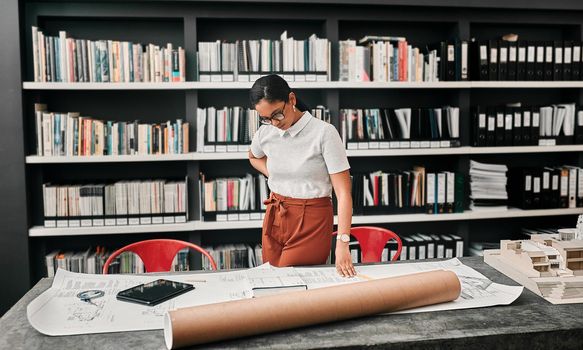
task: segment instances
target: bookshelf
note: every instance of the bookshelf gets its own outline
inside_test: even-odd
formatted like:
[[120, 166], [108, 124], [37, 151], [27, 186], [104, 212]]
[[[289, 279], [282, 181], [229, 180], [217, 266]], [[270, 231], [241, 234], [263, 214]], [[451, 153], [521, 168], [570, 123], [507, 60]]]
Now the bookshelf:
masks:
[[[181, 224], [140, 225], [69, 228], [46, 228], [42, 226], [36, 226], [29, 229], [29, 237], [83, 236], [110, 234], [126, 234], [159, 232], [202, 231], [211, 231], [245, 229], [258, 229], [262, 227], [262, 220], [234, 220], [232, 221], [191, 221]], [[516, 208], [510, 208], [505, 211], [477, 211], [467, 210], [462, 213], [440, 214], [435, 215], [422, 213], [414, 214], [390, 215], [370, 215], [353, 217], [353, 224], [362, 225], [393, 223], [443, 222], [448, 221], [475, 220], [518, 218], [545, 216], [559, 216], [581, 214], [581, 208], [524, 210]], [[337, 223], [336, 215], [333, 222]]]
[[[428, 82], [360, 82], [329, 81], [325, 82], [290, 82], [290, 88], [295, 89], [499, 89], [522, 88], [583, 88], [583, 81], [500, 81], [460, 81]], [[171, 83], [54, 83], [23, 82], [23, 90], [224, 90], [228, 89], [237, 90], [247, 90], [252, 86], [252, 82], [193, 82]]]
[[[509, 154], [532, 153], [548, 153], [579, 152], [583, 152], [583, 145], [559, 145], [555, 146], [519, 146], [497, 147], [462, 147], [440, 148], [420, 148], [398, 149], [369, 149], [347, 150], [348, 157], [389, 157], [435, 155], [463, 155], [486, 154]], [[187, 161], [218, 160], [239, 160], [248, 158], [248, 152], [209, 152], [207, 153], [197, 152], [182, 154], [160, 155], [130, 155], [108, 156], [55, 156], [51, 157], [41, 156], [26, 156], [26, 164], [32, 164], [86, 163], [145, 162]]]
[[[251, 170], [245, 152], [221, 153], [192, 153], [160, 156], [40, 157], [34, 155], [34, 103], [47, 103], [50, 110], [77, 111], [87, 115], [153, 122], [181, 117], [191, 124], [191, 136], [196, 134], [196, 107], [248, 105], [247, 90], [252, 83], [194, 81], [194, 52], [199, 41], [269, 38], [274, 39], [284, 30], [300, 39], [312, 33], [332, 41], [332, 82], [295, 82], [289, 83], [309, 106], [324, 105], [331, 110], [333, 124], [338, 125], [338, 111], [342, 108], [381, 108], [453, 105], [460, 107], [460, 128], [462, 147], [445, 149], [361, 149], [348, 151], [353, 169], [367, 171], [407, 168], [419, 164], [438, 165], [467, 174], [470, 159], [487, 162], [522, 165], [583, 165], [583, 145], [470, 148], [470, 110], [471, 106], [515, 102], [548, 104], [568, 102], [583, 103], [583, 81], [472, 81], [421, 83], [338, 82], [338, 41], [370, 34], [402, 35], [417, 46], [454, 37], [468, 38], [475, 35], [488, 39], [510, 32], [519, 32], [526, 40], [581, 40], [583, 36], [583, 6], [577, 1], [531, 1], [527, 10], [521, 0], [493, 1], [481, 4], [461, 1], [361, 1], [357, 6], [348, 1], [282, 1], [216, 2], [185, 1], [177, 2], [127, 1], [109, 2], [98, 0], [78, 2], [59, 0], [49, 2], [23, 1], [20, 13], [15, 0], [8, 11], [0, 11], [0, 37], [10, 55], [10, 60], [0, 60], [0, 85], [10, 91], [5, 98], [4, 118], [0, 118], [0, 152], [12, 169], [0, 175], [12, 203], [0, 212], [0, 223], [11, 228], [2, 237], [9, 252], [11, 274], [6, 277], [18, 281], [20, 294], [42, 277], [44, 253], [57, 248], [79, 250], [99, 244], [121, 245], [140, 239], [169, 236], [204, 245], [233, 242], [259, 242], [261, 222], [200, 222], [197, 184], [199, 171], [214, 176], [242, 175]], [[81, 181], [88, 175], [94, 180], [189, 176], [189, 220], [186, 224], [65, 229], [42, 228], [42, 183], [49, 181]], [[38, 83], [32, 81], [31, 28], [34, 24], [52, 35], [63, 29], [78, 38], [127, 40], [160, 44], [171, 42], [186, 48], [186, 83]], [[457, 233], [467, 241], [508, 238], [517, 232], [516, 228], [532, 224], [572, 225], [576, 214], [583, 213], [583, 208], [571, 209], [511, 210], [503, 212], [470, 212], [437, 215], [417, 214], [360, 216], [354, 218], [354, 224], [373, 224], [390, 228], [405, 235], [422, 230], [434, 230], [438, 233]], [[194, 136], [189, 147], [194, 150]]]

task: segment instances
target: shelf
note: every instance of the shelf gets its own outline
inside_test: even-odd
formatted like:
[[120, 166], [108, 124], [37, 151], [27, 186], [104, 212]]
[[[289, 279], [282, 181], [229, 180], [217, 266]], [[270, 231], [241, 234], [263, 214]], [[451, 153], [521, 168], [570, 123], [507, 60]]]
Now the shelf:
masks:
[[[251, 220], [249, 221], [207, 222], [201, 221], [189, 221], [185, 223], [175, 224], [143, 225], [113, 226], [69, 228], [47, 228], [40, 226], [35, 226], [29, 229], [29, 237], [57, 237], [114, 234], [127, 234], [200, 231], [248, 229], [261, 229], [263, 220]], [[546, 216], [572, 215], [583, 214], [583, 208], [557, 209], [523, 210], [512, 208], [506, 211], [467, 211], [463, 213], [441, 214], [434, 215], [421, 213], [416, 214], [353, 216], [353, 225], [407, 223], [468, 220], [495, 219]], [[337, 225], [337, 216], [334, 221]]]
[[[493, 88], [583, 88], [583, 81], [456, 81], [434, 82], [357, 82], [335, 81], [328, 81], [324, 82], [289, 82], [291, 87], [297, 89], [452, 89]], [[137, 82], [133, 83], [64, 83], [54, 82], [50, 83], [32, 82], [23, 82], [23, 90], [202, 90], [247, 89], [251, 88], [253, 82], [182, 82], [174, 83], [170, 82], [152, 83]]]
[[583, 88], [583, 81], [472, 81], [471, 84], [471, 88]]
[[128, 155], [106, 156], [52, 156], [48, 157], [32, 155], [26, 157], [26, 164], [52, 164], [75, 163], [99, 163], [132, 162], [146, 162], [169, 161], [186, 161], [209, 160], [223, 160], [244, 159], [248, 158], [248, 152], [207, 153], [203, 153], [189, 152], [191, 153], [179, 154], [147, 155]]
[[[444, 155], [500, 154], [541, 153], [568, 152], [583, 152], [583, 145], [562, 145], [558, 146], [519, 146], [497, 147], [463, 147], [441, 148], [397, 149], [387, 149], [347, 150], [348, 157], [374, 157]], [[194, 152], [183, 154], [149, 155], [92, 156], [58, 156], [48, 157], [31, 155], [26, 157], [26, 164], [52, 164], [75, 163], [101, 163], [134, 162], [179, 161], [224, 160], [248, 159], [248, 152], [242, 152], [202, 153]]]
[[29, 229], [29, 237], [71, 236], [99, 235], [106, 234], [120, 234], [143, 233], [168, 232], [174, 232], [195, 231], [195, 221], [189, 221], [185, 223], [171, 224], [135, 225], [117, 226], [82, 227], [72, 228], [46, 228], [42, 226], [35, 226]]
[[102, 163], [109, 162], [113, 163], [118, 162], [142, 162], [165, 161], [183, 161], [192, 160], [193, 156], [189, 153], [184, 154], [174, 154], [152, 155], [132, 155], [102, 156], [46, 156], [38, 156], [34, 155], [26, 157], [26, 164], [40, 164], [75, 163]]
[[[410, 214], [378, 215], [354, 216], [352, 221], [353, 225], [370, 224], [412, 223], [417, 222], [426, 222], [449, 221], [509, 218], [570, 215], [583, 214], [583, 208], [557, 209], [522, 210], [523, 209], [510, 208], [509, 210], [503, 211], [473, 211], [469, 210], [462, 213], [440, 214], [435, 215], [422, 213]], [[252, 220], [250, 221], [228, 221], [224, 222], [208, 221], [196, 221], [196, 230], [220, 230], [262, 228], [262, 220]], [[337, 217], [335, 217], [335, 224], [337, 224]]]

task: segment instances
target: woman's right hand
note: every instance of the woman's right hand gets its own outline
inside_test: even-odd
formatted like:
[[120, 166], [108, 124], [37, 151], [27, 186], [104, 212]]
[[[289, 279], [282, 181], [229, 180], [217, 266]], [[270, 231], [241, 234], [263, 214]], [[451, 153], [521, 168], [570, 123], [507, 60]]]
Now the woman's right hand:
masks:
[[349, 248], [347, 243], [338, 242], [336, 247], [335, 254], [335, 261], [336, 269], [339, 275], [343, 277], [353, 277], [357, 274], [352, 262], [352, 258], [350, 254]]

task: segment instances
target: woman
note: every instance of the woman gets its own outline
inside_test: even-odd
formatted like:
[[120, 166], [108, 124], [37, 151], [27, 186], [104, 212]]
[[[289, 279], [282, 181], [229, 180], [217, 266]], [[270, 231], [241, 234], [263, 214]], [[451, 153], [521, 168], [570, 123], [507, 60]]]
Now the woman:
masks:
[[262, 233], [262, 246], [263, 260], [277, 266], [325, 264], [331, 248], [331, 234], [333, 230], [333, 210], [331, 198], [332, 186], [338, 200], [338, 233], [335, 253], [337, 271], [342, 276], [351, 277], [356, 275], [351, 259], [348, 245], [352, 215], [352, 204], [349, 166], [345, 150], [338, 133], [333, 125], [314, 118], [291, 90], [286, 81], [278, 75], [269, 75], [258, 79], [251, 88], [250, 99], [264, 125], [258, 129], [252, 141], [249, 153], [251, 165], [266, 176], [272, 195], [265, 202], [267, 206]]

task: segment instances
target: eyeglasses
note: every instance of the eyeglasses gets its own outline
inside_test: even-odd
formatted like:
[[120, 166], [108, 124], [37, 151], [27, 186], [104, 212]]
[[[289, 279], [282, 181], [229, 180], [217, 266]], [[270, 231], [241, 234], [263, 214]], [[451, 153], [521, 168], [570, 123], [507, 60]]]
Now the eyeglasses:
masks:
[[283, 109], [284, 111], [287, 102], [284, 102], [284, 104], [280, 111], [277, 112], [270, 117], [264, 117], [260, 116], [260, 123], [264, 125], [271, 125], [273, 120], [280, 121], [284, 119], [285, 117], [284, 113], [283, 115]]

